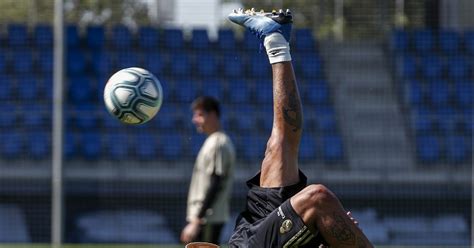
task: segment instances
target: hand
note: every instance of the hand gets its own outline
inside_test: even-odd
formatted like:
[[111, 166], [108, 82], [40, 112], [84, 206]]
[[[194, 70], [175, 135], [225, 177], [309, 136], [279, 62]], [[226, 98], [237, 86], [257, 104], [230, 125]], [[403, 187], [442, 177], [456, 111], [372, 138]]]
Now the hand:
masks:
[[198, 234], [200, 230], [200, 220], [197, 218], [195, 218], [190, 221], [182, 231], [181, 236], [180, 238], [182, 243], [186, 243], [186, 244], [191, 242], [194, 241]]

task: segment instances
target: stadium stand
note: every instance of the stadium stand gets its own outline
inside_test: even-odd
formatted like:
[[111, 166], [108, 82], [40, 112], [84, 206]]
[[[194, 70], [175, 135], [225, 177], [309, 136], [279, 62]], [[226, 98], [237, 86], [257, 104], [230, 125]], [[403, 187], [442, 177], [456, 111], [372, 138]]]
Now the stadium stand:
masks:
[[[76, 138], [67, 145], [66, 154], [77, 156], [92, 160], [109, 159], [126, 148], [113, 148], [106, 145], [103, 151], [98, 134], [101, 128], [119, 128], [120, 124], [105, 114], [97, 114], [101, 106], [102, 90], [106, 80], [115, 70], [132, 66], [142, 66], [149, 69], [159, 77], [165, 89], [166, 106], [188, 105], [192, 99], [200, 93], [215, 96], [231, 109], [239, 105], [240, 111], [230, 111], [237, 116], [244, 114], [252, 118], [231, 118], [231, 128], [238, 132], [247, 132], [259, 125], [263, 127], [255, 130], [268, 130], [270, 125], [262, 116], [271, 119], [271, 108], [261, 108], [271, 103], [273, 95], [268, 90], [270, 71], [267, 59], [261, 54], [247, 51], [255, 49], [256, 41], [253, 36], [245, 33], [243, 40], [238, 39], [231, 29], [222, 29], [218, 31], [219, 36], [216, 41], [211, 41], [205, 29], [194, 29], [190, 38], [186, 38], [181, 29], [169, 28], [161, 30], [150, 27], [140, 27], [136, 33], [124, 25], [102, 26], [87, 26], [83, 33], [74, 25], [66, 25], [67, 53], [66, 62], [67, 76], [67, 118], [68, 128], [74, 129]], [[321, 138], [321, 147], [322, 157], [311, 155], [310, 150], [303, 151], [306, 161], [319, 159], [343, 161], [343, 153], [334, 112], [332, 107], [330, 90], [324, 76], [321, 59], [318, 54], [316, 41], [308, 29], [296, 30], [300, 34], [293, 44], [296, 50], [294, 59], [301, 76], [302, 97], [308, 112], [316, 111], [309, 123], [316, 124], [317, 128], [308, 126], [316, 140], [307, 141], [312, 143]], [[43, 23], [32, 28], [31, 36], [34, 46], [28, 49], [14, 50], [0, 57], [0, 69], [7, 72], [2, 78], [6, 83], [1, 84], [2, 89], [0, 99], [7, 100], [14, 96], [23, 101], [36, 102], [38, 96], [52, 97], [52, 27]], [[164, 106], [160, 115], [167, 116], [152, 126], [155, 128], [171, 129], [177, 125], [182, 128], [189, 128], [189, 116]], [[8, 26], [8, 41], [15, 47], [23, 47], [29, 39], [28, 29], [24, 25], [12, 24]], [[179, 130], [174, 134], [170, 134], [171, 145], [162, 147], [166, 159], [179, 159], [179, 151], [184, 150], [183, 145], [179, 142], [182, 138]], [[23, 121], [33, 128], [37, 125], [45, 126], [48, 112], [29, 115]], [[249, 148], [245, 156], [246, 160], [256, 160], [261, 155]], [[2, 151], [14, 156], [22, 146], [13, 142], [8, 151]], [[205, 48], [215, 44], [224, 51], [218, 55]], [[12, 125], [15, 118], [2, 118], [1, 125], [5, 127]], [[156, 43], [162, 43], [169, 50], [159, 51]], [[262, 115], [250, 114], [252, 109], [263, 110]], [[321, 133], [331, 133], [331, 138], [322, 138]], [[454, 75], [463, 76], [464, 71], [453, 71]], [[436, 101], [445, 101], [444, 96], [436, 96]], [[241, 45], [245, 50], [234, 50], [236, 45]], [[469, 100], [467, 95], [460, 104], [466, 104]], [[135, 153], [129, 153], [129, 159], [133, 159]], [[132, 142], [137, 137], [131, 137], [128, 142]], [[77, 145], [79, 152], [72, 151]]]
[[86, 243], [147, 243], [170, 244], [177, 243], [178, 241], [175, 236], [168, 227], [166, 219], [162, 216], [154, 212], [141, 210], [106, 210], [89, 213], [85, 213], [78, 218], [76, 226], [80, 235], [78, 238], [79, 242]]
[[[467, 164], [471, 159], [472, 143], [466, 140], [472, 140], [472, 102], [473, 96], [472, 91], [474, 76], [472, 69], [473, 64], [469, 58], [470, 35], [468, 31], [464, 34], [450, 30], [433, 31], [424, 29], [422, 30], [396, 30], [392, 33], [391, 46], [395, 61], [396, 75], [402, 83], [400, 87], [401, 97], [407, 110], [416, 143], [417, 158], [421, 163], [432, 164], [446, 163], [451, 164]], [[462, 53], [463, 49], [468, 53]]]

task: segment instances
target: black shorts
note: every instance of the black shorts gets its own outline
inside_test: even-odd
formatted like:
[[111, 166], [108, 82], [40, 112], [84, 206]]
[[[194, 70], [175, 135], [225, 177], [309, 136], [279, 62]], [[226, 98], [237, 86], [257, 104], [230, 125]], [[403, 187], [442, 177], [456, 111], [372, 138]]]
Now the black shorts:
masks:
[[260, 173], [246, 183], [250, 187], [247, 197], [247, 206], [245, 211], [240, 214], [236, 221], [234, 232], [229, 241], [229, 247], [247, 247], [251, 248], [282, 247], [316, 247], [325, 242], [320, 235], [311, 232], [291, 206], [289, 198], [297, 193], [306, 186], [306, 176], [300, 172], [300, 182], [291, 186], [276, 188], [260, 188], [259, 183]]

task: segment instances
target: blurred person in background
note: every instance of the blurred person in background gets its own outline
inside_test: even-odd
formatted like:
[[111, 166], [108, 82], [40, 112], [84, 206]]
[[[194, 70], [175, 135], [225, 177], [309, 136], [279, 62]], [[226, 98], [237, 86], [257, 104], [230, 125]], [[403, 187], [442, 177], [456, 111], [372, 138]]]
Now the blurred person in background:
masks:
[[229, 219], [230, 213], [230, 206], [231, 191], [235, 162], [235, 148], [230, 138], [222, 129], [220, 121], [220, 105], [218, 101], [212, 97], [202, 96], [194, 100], [191, 107], [193, 113], [192, 122], [196, 127], [197, 131], [207, 136], [197, 156], [194, 167], [187, 200], [187, 224], [182, 231], [181, 236], [181, 242], [186, 243], [197, 241], [216, 243], [218, 244], [222, 228]]
[[298, 88], [292, 65], [289, 44], [292, 22], [292, 16], [289, 10], [269, 13], [241, 9], [235, 11], [228, 16], [231, 21], [247, 28], [262, 41], [272, 68], [273, 84], [267, 86], [273, 89], [273, 127], [266, 149], [260, 172], [247, 182], [249, 189], [247, 196], [246, 208], [237, 218], [234, 232], [229, 241], [229, 247], [261, 248], [270, 247], [315, 247], [327, 245], [331, 247], [373, 247], [349, 212], [345, 211], [337, 196], [326, 187], [320, 184], [307, 185], [307, 177], [298, 169], [298, 153], [302, 133], [303, 119], [302, 106]]

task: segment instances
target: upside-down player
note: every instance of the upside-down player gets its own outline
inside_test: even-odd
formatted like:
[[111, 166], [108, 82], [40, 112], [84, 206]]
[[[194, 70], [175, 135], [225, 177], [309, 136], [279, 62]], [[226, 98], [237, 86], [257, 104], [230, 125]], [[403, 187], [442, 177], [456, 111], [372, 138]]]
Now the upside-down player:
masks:
[[291, 61], [289, 43], [292, 21], [292, 16], [289, 10], [269, 13], [257, 12], [250, 10], [245, 11], [241, 9], [228, 15], [231, 21], [247, 28], [254, 33], [262, 40], [272, 68], [273, 80], [273, 93], [273, 127], [266, 149], [260, 172], [247, 182], [249, 189], [246, 208], [237, 219], [234, 231], [229, 242], [229, 247], [317, 247], [321, 244], [325, 244], [331, 247], [374, 247], [346, 212], [337, 197], [327, 188], [321, 184], [306, 185], [306, 177], [298, 168], [298, 151], [302, 133], [303, 115], [299, 93]]

